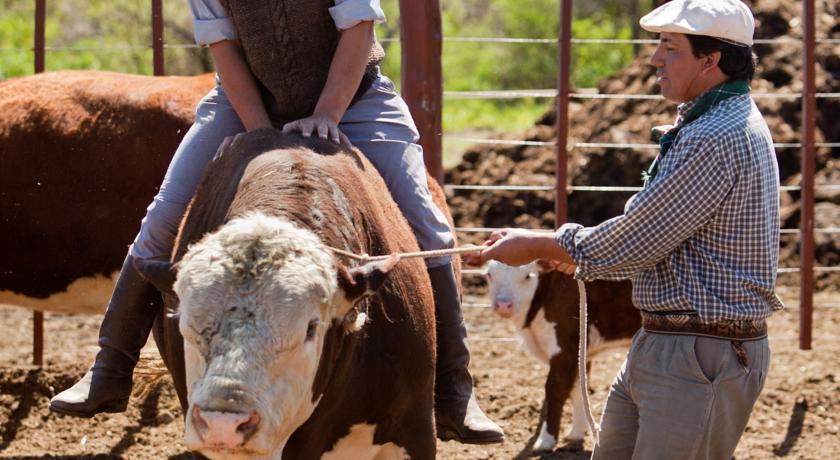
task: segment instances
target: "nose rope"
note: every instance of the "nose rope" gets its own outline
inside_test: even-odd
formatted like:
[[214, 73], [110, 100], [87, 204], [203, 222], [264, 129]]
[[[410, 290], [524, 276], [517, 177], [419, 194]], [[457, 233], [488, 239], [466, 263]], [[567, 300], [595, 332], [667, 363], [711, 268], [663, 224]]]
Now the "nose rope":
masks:
[[456, 254], [461, 254], [479, 252], [485, 248], [485, 246], [477, 246], [471, 245], [448, 249], [422, 251], [401, 253], [395, 253], [387, 255], [371, 256], [366, 253], [358, 254], [351, 252], [328, 246], [326, 248], [335, 253], [355, 260], [359, 260], [364, 263], [374, 261], [387, 260], [395, 255], [398, 260], [412, 258], [426, 258], [437, 257]]
[[583, 281], [577, 280], [579, 295], [579, 340], [578, 361], [579, 383], [586, 420], [595, 445], [599, 445], [599, 428], [593, 416], [588, 391], [587, 366], [587, 331], [588, 327], [587, 308], [587, 302], [585, 286]]

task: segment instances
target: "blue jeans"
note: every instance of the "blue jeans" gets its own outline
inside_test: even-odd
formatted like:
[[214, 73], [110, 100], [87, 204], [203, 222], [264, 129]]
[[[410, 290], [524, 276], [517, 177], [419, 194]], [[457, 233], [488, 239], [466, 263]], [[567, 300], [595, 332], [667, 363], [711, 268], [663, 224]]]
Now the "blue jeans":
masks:
[[[419, 135], [405, 103], [395, 91], [393, 83], [386, 76], [379, 76], [361, 98], [348, 109], [338, 127], [359, 150], [363, 152], [382, 176], [393, 198], [411, 226], [422, 250], [434, 250], [454, 247], [454, 236], [444, 214], [434, 203], [428, 188], [422, 148], [417, 142]], [[148, 207], [139, 232], [129, 250], [135, 258], [166, 257], [170, 255], [181, 218], [198, 185], [206, 165], [211, 161], [223, 139], [246, 131], [217, 78], [217, 85], [198, 103], [195, 121], [181, 142], [169, 166], [158, 193]], [[429, 268], [447, 265], [451, 259], [447, 256], [425, 259]]]

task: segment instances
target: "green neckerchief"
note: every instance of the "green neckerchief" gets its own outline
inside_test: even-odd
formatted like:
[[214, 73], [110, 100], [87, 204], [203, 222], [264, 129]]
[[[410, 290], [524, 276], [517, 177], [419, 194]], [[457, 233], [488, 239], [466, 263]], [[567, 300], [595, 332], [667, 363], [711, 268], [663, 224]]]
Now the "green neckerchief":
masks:
[[735, 80], [722, 83], [711, 89], [692, 101], [688, 102], [686, 112], [678, 118], [676, 125], [663, 132], [660, 127], [654, 127], [651, 134], [654, 140], [658, 140], [660, 145], [660, 152], [648, 169], [642, 172], [642, 178], [645, 187], [657, 174], [659, 167], [659, 160], [668, 152], [681, 128], [699, 118], [717, 104], [732, 97], [748, 93], [750, 89], [748, 82], [744, 80]]

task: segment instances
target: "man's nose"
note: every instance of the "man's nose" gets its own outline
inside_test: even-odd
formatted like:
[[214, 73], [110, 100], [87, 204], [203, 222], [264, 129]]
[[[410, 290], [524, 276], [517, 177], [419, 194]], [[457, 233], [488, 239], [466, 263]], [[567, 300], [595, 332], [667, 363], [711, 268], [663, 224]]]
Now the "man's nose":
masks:
[[658, 68], [663, 66], [665, 64], [664, 63], [661, 57], [661, 52], [662, 48], [661, 47], [657, 47], [655, 51], [651, 56], [649, 60], [650, 65], [651, 65]]

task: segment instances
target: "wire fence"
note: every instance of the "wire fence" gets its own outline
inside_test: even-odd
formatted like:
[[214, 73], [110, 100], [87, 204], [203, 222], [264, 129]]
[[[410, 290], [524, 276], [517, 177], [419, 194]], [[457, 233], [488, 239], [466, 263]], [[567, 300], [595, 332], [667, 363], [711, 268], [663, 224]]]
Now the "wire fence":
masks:
[[[556, 98], [559, 92], [554, 89], [527, 89], [525, 90], [501, 90], [491, 91], [487, 90], [475, 91], [444, 91], [444, 97], [452, 99], [511, 99], [534, 98]], [[627, 94], [570, 93], [568, 97], [579, 99], [607, 99], [630, 100], [665, 100], [661, 95]], [[752, 97], [757, 100], [766, 99], [803, 98], [801, 93], [793, 93], [780, 92], [776, 93], [751, 93]], [[831, 92], [829, 93], [815, 93], [815, 98], [840, 98], [840, 93]]]
[[[36, 0], [35, 31], [35, 48], [0, 48], [0, 52], [34, 52], [36, 72], [43, 71], [44, 53], [49, 52], [83, 52], [88, 51], [121, 52], [152, 49], [156, 76], [164, 73], [163, 49], [195, 49], [200, 47], [191, 43], [164, 43], [161, 0], [151, 0], [152, 10], [152, 43], [145, 45], [127, 44], [96, 46], [45, 46], [44, 37], [45, 0]], [[444, 91], [442, 97], [450, 99], [509, 99], [566, 97], [583, 100], [663, 100], [660, 95], [634, 94], [601, 94], [590, 91], [561, 93], [560, 89], [508, 89], [487, 91]], [[498, 37], [443, 37], [444, 42], [513, 45], [560, 45], [561, 51], [566, 44], [655, 45], [659, 40], [638, 39], [574, 38], [563, 26], [560, 38]], [[813, 37], [813, 27], [805, 28], [805, 36], [754, 40], [759, 45], [802, 46], [809, 43], [816, 46], [840, 44], [840, 39]], [[557, 192], [557, 184], [551, 186], [543, 185], [446, 185], [448, 191], [467, 190], [545, 192]], [[493, 139], [465, 137], [446, 135], [447, 140], [461, 143], [549, 147], [559, 148], [558, 142], [509, 139]], [[569, 145], [578, 149], [611, 148], [656, 150], [659, 145], [639, 143], [579, 142]], [[601, 186], [593, 185], [567, 187], [562, 193], [575, 192], [637, 192], [640, 187]], [[802, 93], [779, 92], [775, 93], [757, 93], [753, 95], [756, 99], [804, 98]], [[36, 313], [34, 331], [36, 339], [35, 364], [40, 364], [38, 335], [43, 333]], [[809, 142], [775, 143], [776, 149], [801, 148]], [[835, 92], [819, 93], [811, 91], [813, 98], [839, 98], [840, 94]], [[840, 142], [810, 142], [815, 147], [840, 148]], [[495, 230], [491, 228], [470, 228], [460, 227], [457, 232], [489, 232]], [[840, 184], [826, 184], [813, 187], [817, 190], [838, 190]], [[840, 267], [813, 267], [813, 272], [829, 272], [840, 271]], [[840, 233], [837, 228], [818, 228], [813, 232], [828, 234]], [[781, 267], [779, 273], [796, 273], [801, 269], [797, 267]], [[800, 229], [780, 229], [783, 234], [802, 234]], [[561, 0], [565, 12], [570, 12], [571, 1]], [[391, 37], [380, 40], [385, 43], [399, 41], [401, 37]], [[781, 191], [801, 191], [800, 187], [781, 187]], [[563, 59], [568, 53], [561, 53], [560, 73], [565, 72]], [[809, 6], [813, 11], [813, 0], [805, 0], [807, 16]], [[466, 275], [478, 275], [480, 271], [463, 270]], [[806, 22], [813, 21], [813, 17], [805, 17]], [[806, 45], [806, 55], [810, 48]], [[803, 289], [808, 284], [803, 281]], [[483, 340], [478, 337], [473, 340]]]
[[[478, 37], [446, 36], [443, 41], [457, 43], [504, 44], [550, 44], [555, 45], [559, 43], [559, 38], [501, 37]], [[53, 46], [44, 47], [45, 51], [53, 52], [58, 51], [116, 51], [152, 49], [152, 44], [126, 44], [124, 45], [105, 45], [93, 47]], [[652, 45], [659, 44], [657, 39], [619, 39], [597, 38], [571, 38], [571, 44], [615, 44]], [[802, 38], [777, 38], [773, 39], [755, 39], [754, 44], [773, 45], [802, 45]], [[197, 49], [203, 47], [194, 43], [164, 43], [164, 48]], [[0, 47], [0, 52], [34, 52], [34, 47]], [[818, 38], [814, 41], [819, 45], [833, 45], [840, 44], [840, 39], [830, 38]], [[381, 43], [393, 43], [401, 41], [400, 37], [379, 38]]]

